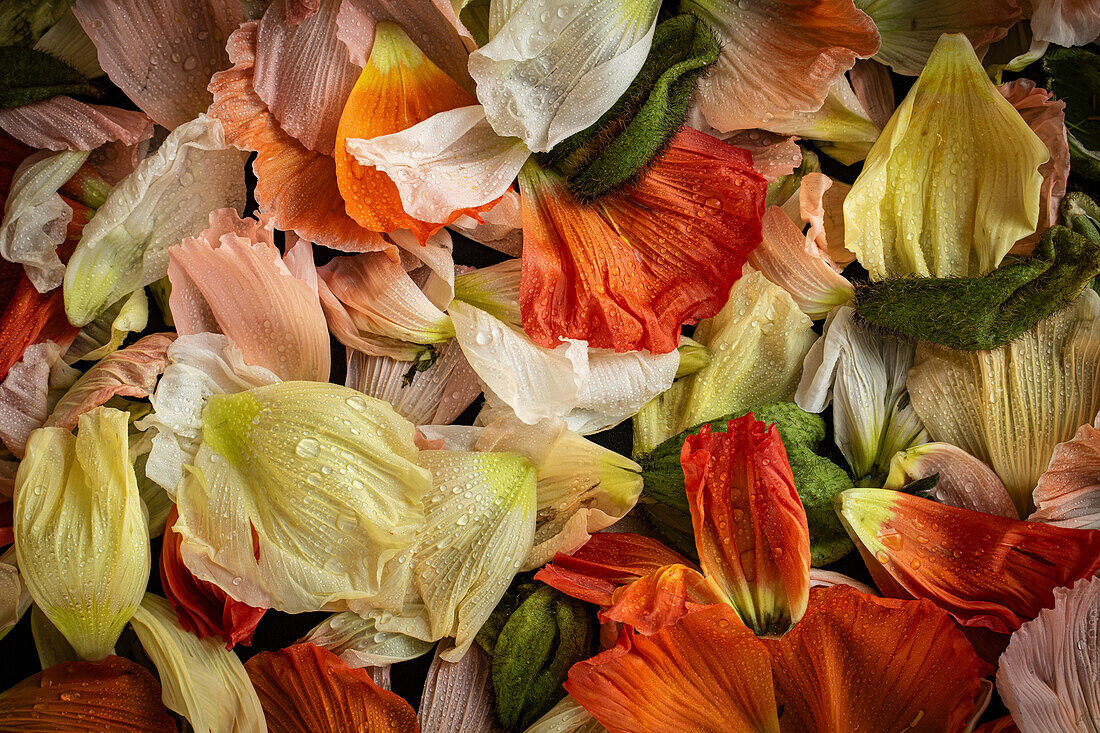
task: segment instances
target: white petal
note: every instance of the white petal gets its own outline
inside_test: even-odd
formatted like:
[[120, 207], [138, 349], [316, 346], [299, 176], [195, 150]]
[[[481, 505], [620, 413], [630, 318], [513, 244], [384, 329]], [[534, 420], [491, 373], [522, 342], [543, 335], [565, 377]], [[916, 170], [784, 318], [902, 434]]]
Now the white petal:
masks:
[[302, 641], [323, 647], [337, 655], [352, 668], [377, 667], [414, 659], [430, 651], [434, 643], [400, 633], [380, 631], [372, 618], [364, 618], [352, 612], [342, 612], [331, 616], [309, 632]]
[[633, 416], [648, 402], [671, 387], [679, 365], [679, 353], [675, 350], [665, 354], [653, 354], [645, 351], [618, 353], [609, 350], [591, 349], [588, 358], [588, 375], [582, 384], [575, 408], [564, 417], [571, 430], [583, 435], [608, 429]]

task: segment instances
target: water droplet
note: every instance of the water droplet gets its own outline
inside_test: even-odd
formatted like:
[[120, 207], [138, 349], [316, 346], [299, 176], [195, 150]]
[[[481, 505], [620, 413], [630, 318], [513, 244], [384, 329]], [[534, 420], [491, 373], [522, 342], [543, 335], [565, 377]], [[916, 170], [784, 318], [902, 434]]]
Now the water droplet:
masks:
[[302, 438], [297, 445], [295, 451], [300, 457], [307, 458], [315, 458], [319, 453], [319, 445], [318, 441], [312, 438]]

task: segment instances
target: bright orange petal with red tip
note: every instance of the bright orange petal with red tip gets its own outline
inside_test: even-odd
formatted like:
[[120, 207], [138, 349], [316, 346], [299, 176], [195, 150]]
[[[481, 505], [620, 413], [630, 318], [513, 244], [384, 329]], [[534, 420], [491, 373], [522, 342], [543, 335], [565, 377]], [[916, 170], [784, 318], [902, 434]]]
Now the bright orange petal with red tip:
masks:
[[808, 598], [810, 557], [807, 517], [796, 489], [784, 446], [775, 426], [767, 426], [751, 413], [728, 422], [726, 433], [712, 433], [709, 425], [704, 425], [699, 434], [687, 437], [680, 455], [702, 571], [718, 594], [734, 607], [744, 621], [760, 635], [780, 635], [804, 615]]
[[[428, 223], [417, 220], [405, 212], [396, 186], [387, 174], [372, 166], [361, 165], [346, 149], [346, 139], [368, 139], [405, 130], [437, 113], [477, 103], [476, 99], [434, 64], [397, 24], [387, 22], [377, 24], [371, 54], [345, 105], [338, 129], [335, 151], [337, 179], [350, 216], [367, 229], [386, 233], [400, 228], [411, 229], [422, 243], [446, 223]], [[461, 210], [453, 213], [450, 222], [464, 215], [477, 216], [477, 211], [491, 208], [492, 204], [477, 210]]]
[[100, 662], [63, 662], [31, 676], [0, 695], [0, 729], [25, 733], [69, 733], [113, 731], [126, 731], [130, 733], [175, 733], [176, 725], [161, 701], [161, 685], [144, 667], [127, 659], [111, 655]]
[[377, 232], [364, 229], [348, 216], [338, 188], [334, 160], [331, 156], [310, 150], [282, 129], [253, 87], [257, 36], [257, 21], [243, 24], [229, 36], [227, 47], [233, 68], [213, 74], [209, 87], [215, 98], [208, 113], [222, 122], [227, 142], [242, 150], [255, 150], [258, 154], [252, 165], [257, 178], [255, 195], [261, 209], [271, 215], [277, 228], [294, 231], [305, 240], [343, 251], [376, 251], [386, 248], [387, 244]]
[[652, 538], [629, 533], [600, 532], [593, 535], [584, 545], [571, 555], [557, 553], [553, 561], [536, 574], [535, 578], [572, 597], [602, 606], [610, 606], [617, 589], [670, 565], [691, 565], [690, 561]]
[[695, 569], [682, 565], [669, 565], [620, 588], [614, 593], [611, 606], [600, 614], [600, 621], [613, 621], [629, 625], [640, 633], [649, 635], [674, 624], [688, 614], [707, 606], [722, 602], [703, 576]]
[[379, 687], [366, 669], [353, 669], [330, 651], [304, 642], [276, 652], [264, 652], [250, 659], [245, 666], [262, 704], [270, 733], [345, 733], [349, 731], [368, 731], [372, 733], [419, 733], [416, 712], [398, 696]]
[[635, 185], [608, 195], [591, 205], [583, 205], [566, 189], [563, 179], [530, 161], [520, 173], [524, 238], [520, 300], [524, 331], [541, 346], [554, 347], [564, 338], [586, 339], [591, 346], [626, 351], [644, 349], [663, 354], [677, 347], [681, 324], [714, 315], [722, 307], [750, 252], [760, 243], [766, 181], [752, 169], [751, 154], [695, 130], [684, 128]]
[[898, 492], [876, 489], [851, 489], [838, 495], [837, 511], [846, 529], [855, 541], [879, 589], [890, 595], [929, 599], [964, 625], [986, 628], [998, 633], [1010, 633], [1054, 603], [1053, 590], [1100, 571], [1100, 531], [1071, 529], [1010, 519], [958, 508]]
[[768, 643], [773, 655], [773, 669], [777, 702], [782, 710], [779, 722], [784, 733], [834, 733], [838, 731], [872, 731], [879, 733], [939, 733], [961, 731], [972, 714], [981, 691], [980, 680], [986, 670], [950, 617], [928, 602], [878, 598], [863, 594], [847, 585], [812, 590], [808, 611], [801, 621], [780, 640]]
[[160, 578], [165, 595], [176, 614], [180, 625], [200, 638], [219, 636], [226, 641], [227, 650], [238, 644], [249, 645], [259, 622], [267, 609], [256, 608], [234, 599], [212, 583], [196, 578], [183, 563], [180, 552], [182, 538], [173, 528], [178, 516], [177, 510], [173, 507], [165, 523], [160, 564]]
[[778, 733], [779, 729], [767, 647], [743, 625], [729, 606], [719, 604], [687, 615], [676, 624], [649, 636], [634, 634], [629, 628], [623, 631], [616, 646], [588, 660], [573, 665], [564, 688], [612, 733], [683, 733], [687, 731]]

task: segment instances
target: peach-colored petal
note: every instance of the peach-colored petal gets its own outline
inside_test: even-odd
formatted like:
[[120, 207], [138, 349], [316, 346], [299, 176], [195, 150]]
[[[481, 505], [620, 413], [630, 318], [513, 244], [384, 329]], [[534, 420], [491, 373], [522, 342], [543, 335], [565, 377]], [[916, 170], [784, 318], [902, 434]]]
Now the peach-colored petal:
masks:
[[845, 248], [843, 206], [844, 199], [851, 188], [849, 184], [832, 180], [823, 174], [815, 172], [805, 175], [801, 182], [798, 198], [798, 210], [802, 220], [811, 226], [806, 236], [812, 237], [818, 248], [833, 262], [841, 268], [856, 260], [855, 254]]
[[786, 136], [764, 130], [744, 130], [729, 134], [715, 135], [730, 144], [749, 151], [752, 155], [752, 167], [768, 181], [772, 182], [783, 176], [791, 174], [801, 162], [802, 152], [794, 136]]
[[861, 106], [875, 126], [881, 129], [885, 126], [896, 107], [893, 86], [888, 67], [873, 60], [858, 60], [849, 72], [852, 89]]
[[1100, 431], [1096, 426], [1087, 424], [1079, 428], [1071, 440], [1056, 445], [1049, 466], [1040, 477], [1033, 493], [1033, 499], [1037, 509], [1029, 519], [1072, 528], [1100, 530]]
[[270, 218], [241, 220], [233, 209], [222, 209], [210, 213], [210, 226], [196, 238], [188, 238], [169, 250], [168, 275], [172, 285], [170, 306], [178, 333], [185, 335], [207, 332], [224, 333], [238, 346], [249, 364], [268, 368], [284, 380], [328, 381], [330, 366], [330, 349], [327, 326], [316, 291], [308, 284], [294, 277], [282, 261], [274, 244]]
[[918, 445], [900, 452], [893, 457], [885, 488], [900, 489], [910, 482], [936, 475], [938, 479], [935, 487], [926, 495], [945, 504], [1018, 520], [1019, 515], [1005, 485], [989, 466], [960, 448], [951, 444], [939, 442]]
[[1093, 0], [1025, 0], [1021, 3], [1030, 19], [1030, 26], [1036, 40], [1048, 42], [1063, 46], [1076, 46], [1085, 45], [1095, 40], [1100, 34], [1100, 5]]
[[93, 105], [65, 96], [57, 96], [46, 100], [14, 108], [0, 110], [0, 129], [33, 148], [56, 150], [92, 150], [110, 142], [120, 142], [129, 147], [152, 136], [154, 123], [143, 113], [104, 105]]
[[230, 35], [228, 49], [233, 68], [214, 74], [209, 83], [215, 98], [209, 113], [223, 122], [226, 141], [242, 150], [254, 150], [259, 153], [252, 165], [257, 177], [255, 196], [261, 209], [271, 215], [275, 227], [292, 230], [306, 240], [338, 250], [358, 252], [378, 251], [390, 246], [378, 233], [364, 229], [347, 216], [337, 185], [335, 162], [331, 156], [308, 150], [296, 139], [280, 128], [273, 115], [253, 89], [253, 82], [258, 22], [252, 21], [244, 24]]
[[242, 4], [237, 0], [78, 0], [72, 10], [96, 46], [100, 64], [111, 80], [157, 123], [171, 129], [195, 117], [209, 106], [211, 99], [206, 87], [212, 73], [230, 66], [225, 47], [227, 37], [243, 20]]

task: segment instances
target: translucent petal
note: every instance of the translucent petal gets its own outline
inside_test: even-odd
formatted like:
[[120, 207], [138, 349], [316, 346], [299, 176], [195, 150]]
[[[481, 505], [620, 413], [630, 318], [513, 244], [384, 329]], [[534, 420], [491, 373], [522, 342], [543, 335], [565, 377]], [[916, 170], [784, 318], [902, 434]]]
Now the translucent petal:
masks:
[[421, 640], [401, 633], [380, 631], [377, 627], [373, 618], [365, 618], [351, 612], [341, 612], [331, 616], [316, 626], [304, 637], [303, 641], [328, 649], [353, 668], [383, 666], [410, 660], [421, 656], [431, 651], [434, 642]]
[[474, 644], [462, 659], [452, 662], [445, 661], [438, 651], [428, 671], [419, 706], [420, 733], [449, 733], [453, 731], [476, 731], [482, 733], [495, 733], [498, 727], [493, 705], [493, 688], [490, 675], [492, 666], [492, 658]]
[[1055, 446], [1049, 465], [1040, 477], [1032, 496], [1038, 510], [1029, 518], [1034, 521], [1042, 521], [1060, 526], [1095, 530], [1100, 529], [1100, 431], [1093, 425], [1086, 424], [1080, 427], [1072, 439]]
[[891, 461], [889, 474], [883, 488], [901, 490], [905, 484], [935, 475], [939, 478], [928, 495], [935, 500], [955, 506], [1014, 519], [1019, 518], [1011, 497], [998, 476], [985, 464], [956, 446], [946, 443], [925, 443], [897, 453]]
[[126, 147], [131, 147], [153, 135], [153, 123], [146, 115], [140, 112], [101, 105], [93, 105], [64, 96], [58, 96], [40, 102], [0, 111], [0, 128], [23, 143], [39, 149], [90, 151], [115, 141]]

